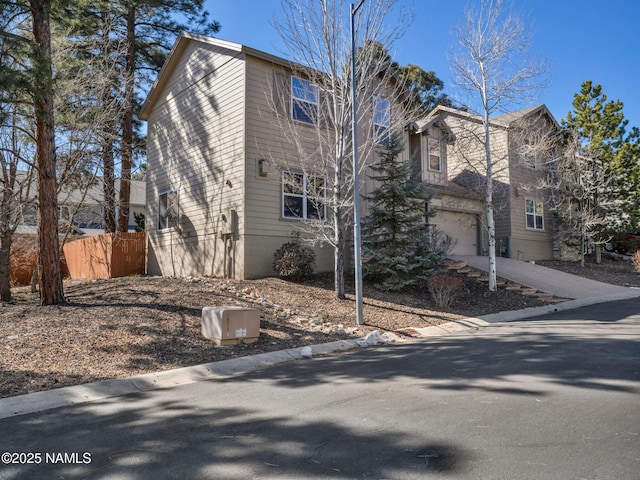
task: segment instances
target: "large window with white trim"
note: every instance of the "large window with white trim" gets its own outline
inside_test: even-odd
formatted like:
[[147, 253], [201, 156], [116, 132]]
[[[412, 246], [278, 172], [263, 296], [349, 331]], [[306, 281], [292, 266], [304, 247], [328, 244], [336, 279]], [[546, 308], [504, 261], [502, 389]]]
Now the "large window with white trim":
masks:
[[526, 222], [526, 229], [544, 230], [544, 213], [543, 202], [541, 201], [527, 199], [525, 200]]
[[320, 176], [312, 176], [300, 173], [283, 171], [282, 178], [282, 206], [283, 204], [282, 216], [289, 219], [312, 220], [326, 220], [326, 183], [324, 177]]
[[158, 230], [166, 230], [176, 228], [178, 225], [178, 195], [176, 190], [170, 190], [160, 194], [159, 197], [158, 224]]
[[373, 129], [374, 141], [378, 144], [387, 142], [389, 139], [390, 117], [390, 100], [380, 97], [373, 97]]
[[312, 125], [317, 124], [319, 108], [319, 91], [318, 86], [309, 81], [295, 76], [291, 76], [291, 116], [293, 120]]

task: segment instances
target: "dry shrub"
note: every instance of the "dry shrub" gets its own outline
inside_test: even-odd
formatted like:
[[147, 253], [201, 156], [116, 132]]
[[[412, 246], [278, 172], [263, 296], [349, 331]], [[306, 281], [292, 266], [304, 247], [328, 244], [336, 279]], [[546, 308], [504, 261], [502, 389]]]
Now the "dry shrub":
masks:
[[451, 305], [457, 293], [462, 286], [463, 282], [461, 278], [455, 275], [447, 273], [442, 273], [430, 277], [427, 282], [429, 291], [436, 304], [440, 308], [450, 308]]
[[16, 234], [14, 237], [10, 257], [10, 280], [12, 285], [30, 285], [32, 274], [37, 261], [37, 235]]
[[[38, 242], [37, 235], [31, 234], [15, 234], [13, 240], [10, 256], [10, 281], [12, 285], [30, 285], [34, 269], [37, 262]], [[61, 272], [64, 277], [69, 277], [69, 272], [64, 255], [61, 254]], [[69, 237], [67, 242], [79, 239], [74, 237]]]

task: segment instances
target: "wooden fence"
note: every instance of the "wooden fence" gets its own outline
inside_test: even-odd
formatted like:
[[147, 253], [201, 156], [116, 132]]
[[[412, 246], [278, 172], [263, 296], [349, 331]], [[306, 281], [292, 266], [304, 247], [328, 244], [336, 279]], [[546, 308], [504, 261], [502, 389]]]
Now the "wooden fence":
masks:
[[76, 279], [107, 279], [145, 273], [145, 249], [146, 237], [144, 232], [140, 233], [119, 233], [88, 237], [64, 245], [64, 254], [71, 278]]

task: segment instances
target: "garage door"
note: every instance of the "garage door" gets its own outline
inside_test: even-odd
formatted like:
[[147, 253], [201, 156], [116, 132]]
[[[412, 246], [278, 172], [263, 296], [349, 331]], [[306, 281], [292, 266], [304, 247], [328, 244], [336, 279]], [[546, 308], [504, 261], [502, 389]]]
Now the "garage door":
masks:
[[478, 255], [477, 240], [478, 234], [477, 219], [475, 214], [442, 210], [438, 210], [435, 216], [429, 220], [430, 225], [435, 225], [441, 231], [456, 240], [456, 244], [452, 254], [461, 255]]

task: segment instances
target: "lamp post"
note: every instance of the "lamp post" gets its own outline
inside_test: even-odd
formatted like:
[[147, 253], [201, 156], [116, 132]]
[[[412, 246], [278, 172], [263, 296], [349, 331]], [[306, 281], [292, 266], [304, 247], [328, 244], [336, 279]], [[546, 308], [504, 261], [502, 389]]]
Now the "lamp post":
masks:
[[356, 318], [358, 326], [364, 324], [363, 315], [362, 282], [361, 241], [360, 210], [358, 168], [357, 116], [356, 87], [356, 58], [355, 35], [355, 28], [354, 21], [355, 15], [364, 2], [364, 0], [360, 0], [357, 6], [351, 3], [350, 16], [351, 54], [351, 83], [352, 105], [352, 143], [353, 173], [354, 229], [354, 252], [355, 282], [356, 310]]

